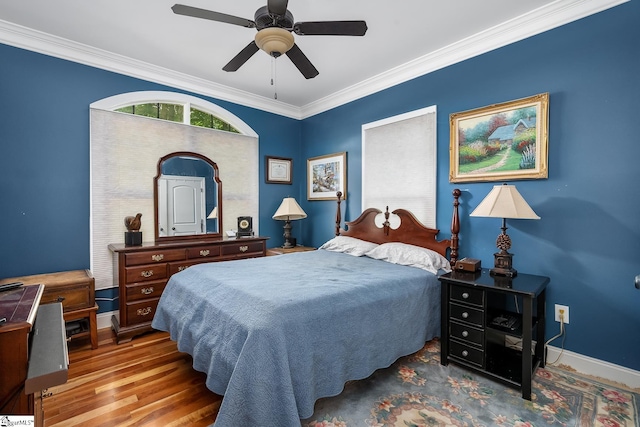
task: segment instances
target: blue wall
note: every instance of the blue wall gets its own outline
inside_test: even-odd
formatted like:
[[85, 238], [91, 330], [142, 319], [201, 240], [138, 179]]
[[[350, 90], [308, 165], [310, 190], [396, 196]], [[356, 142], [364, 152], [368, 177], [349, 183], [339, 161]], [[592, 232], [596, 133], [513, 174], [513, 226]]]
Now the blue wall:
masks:
[[[284, 196], [295, 196], [310, 217], [294, 223], [294, 234], [302, 244], [317, 246], [332, 236], [335, 202], [306, 201], [305, 171], [307, 158], [347, 150], [349, 199], [343, 204], [345, 219], [354, 219], [360, 211], [361, 124], [435, 104], [438, 110], [438, 225], [446, 238], [450, 221], [452, 189], [463, 188], [461, 255], [480, 258], [485, 266], [492, 265], [499, 220], [467, 217], [469, 212], [482, 200], [494, 183], [452, 184], [448, 182], [449, 114], [549, 91], [550, 97], [549, 179], [513, 182], [542, 220], [509, 222], [515, 268], [522, 272], [551, 276], [547, 312], [552, 317], [555, 302], [571, 307], [565, 349], [640, 371], [639, 308], [640, 292], [633, 288], [633, 279], [640, 271], [639, 172], [640, 144], [636, 124], [640, 86], [638, 78], [640, 67], [640, 2], [632, 1], [615, 8], [438, 71], [315, 116], [299, 121], [206, 97], [246, 121], [260, 136], [260, 160], [267, 154], [294, 158], [294, 185], [264, 185], [264, 163], [260, 167], [260, 233], [271, 237], [269, 247], [282, 244], [282, 224], [270, 219]], [[89, 268], [89, 104], [101, 98], [135, 90], [173, 90], [167, 87], [6, 46], [0, 44], [0, 195], [2, 225], [0, 277]], [[557, 333], [557, 322], [548, 323], [548, 338]], [[101, 312], [116, 307], [101, 303]], [[114, 292], [102, 291], [105, 298]]]
[[[461, 205], [462, 227], [460, 255], [481, 259], [483, 266], [492, 266], [496, 238], [500, 231], [500, 220], [467, 217], [496, 183], [449, 184], [449, 114], [547, 92], [550, 96], [549, 179], [512, 182], [542, 219], [538, 221], [509, 221], [508, 232], [513, 241], [514, 265], [520, 272], [549, 276], [552, 280], [547, 292], [547, 315], [553, 319], [553, 304], [569, 305], [570, 317], [565, 344], [568, 350], [635, 369], [640, 369], [640, 292], [633, 287], [634, 276], [640, 273], [640, 143], [638, 123], [638, 102], [640, 98], [640, 2], [633, 1], [607, 11], [432, 73], [305, 120], [302, 133], [306, 157], [342, 151], [348, 151], [348, 194], [346, 220], [354, 219], [361, 210], [361, 124], [432, 105], [437, 105], [438, 173], [437, 223], [445, 238], [449, 232], [452, 190], [457, 187], [463, 190]], [[315, 220], [313, 226], [305, 222], [303, 237], [306, 243], [316, 246], [331, 237], [332, 228], [320, 225], [330, 220], [335, 203], [303, 200], [303, 209]], [[547, 327], [548, 339], [557, 333], [559, 324], [551, 320]]]
[[[4, 225], [0, 244], [0, 277], [7, 277], [90, 268], [89, 242], [90, 183], [89, 172], [89, 106], [92, 102], [114, 95], [134, 91], [175, 89], [0, 44], [0, 195], [0, 224]], [[260, 160], [266, 155], [296, 158], [300, 156], [300, 121], [219, 100], [199, 96], [221, 106], [241, 118], [260, 135]], [[296, 192], [305, 173], [294, 174], [294, 185], [264, 184], [264, 162], [260, 162], [260, 233], [272, 237], [268, 242], [269, 247], [282, 245], [282, 223], [270, 219], [283, 198]], [[118, 305], [100, 302], [100, 312], [116, 309]], [[97, 296], [111, 297], [112, 292], [104, 291]], [[301, 224], [294, 224], [294, 233], [298, 233]], [[150, 180], [154, 177], [140, 177]]]

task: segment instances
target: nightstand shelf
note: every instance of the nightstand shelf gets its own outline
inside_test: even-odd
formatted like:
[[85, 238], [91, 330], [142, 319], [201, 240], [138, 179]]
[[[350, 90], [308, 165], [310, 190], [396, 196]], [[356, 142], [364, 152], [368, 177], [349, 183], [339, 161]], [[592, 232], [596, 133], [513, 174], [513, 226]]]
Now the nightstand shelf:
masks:
[[486, 268], [477, 273], [452, 272], [439, 277], [442, 284], [441, 363], [445, 365], [452, 362], [481, 373], [506, 385], [520, 389], [524, 399], [531, 400], [532, 373], [539, 367], [544, 367], [545, 309], [545, 292], [549, 277], [521, 274], [514, 278], [493, 277]]

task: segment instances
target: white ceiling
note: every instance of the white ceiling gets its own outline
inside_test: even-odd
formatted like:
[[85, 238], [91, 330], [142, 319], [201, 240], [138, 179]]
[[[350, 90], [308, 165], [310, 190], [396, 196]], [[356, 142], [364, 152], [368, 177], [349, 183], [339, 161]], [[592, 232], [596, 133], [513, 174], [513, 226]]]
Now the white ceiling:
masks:
[[401, 82], [614, 6], [628, 0], [438, 0], [408, 0], [391, 2], [387, 0], [289, 0], [288, 9], [297, 21], [346, 20], [366, 20], [369, 29], [364, 37], [326, 36], [295, 36], [297, 44], [320, 72], [314, 79], [306, 80], [285, 55], [275, 60], [275, 88], [271, 84], [273, 61], [265, 52], [258, 52], [236, 72], [225, 72], [221, 68], [254, 38], [256, 30], [228, 24], [177, 15], [172, 12], [171, 6], [177, 2], [253, 20], [255, 11], [266, 4], [266, 0], [58, 0], [1, 0], [0, 5], [0, 42], [157, 82], [292, 117], [303, 118]]

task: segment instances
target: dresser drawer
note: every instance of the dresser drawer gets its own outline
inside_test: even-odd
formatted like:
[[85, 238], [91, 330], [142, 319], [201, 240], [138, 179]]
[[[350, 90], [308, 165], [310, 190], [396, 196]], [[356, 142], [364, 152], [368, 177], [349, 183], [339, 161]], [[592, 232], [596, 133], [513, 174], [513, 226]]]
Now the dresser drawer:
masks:
[[480, 349], [470, 346], [451, 340], [450, 343], [450, 357], [458, 359], [478, 366], [482, 368], [484, 364], [484, 352]]
[[152, 299], [144, 300], [137, 302], [127, 303], [126, 307], [127, 315], [127, 326], [147, 322], [151, 322], [155, 314], [159, 300], [159, 298]]
[[201, 259], [178, 262], [173, 263], [169, 263], [168, 267], [169, 271], [169, 278], [174, 274], [178, 273], [194, 265], [216, 261], [216, 259], [203, 258]]
[[233, 244], [229, 244], [222, 246], [222, 256], [229, 256], [242, 257], [250, 254], [254, 257], [256, 253], [264, 253], [265, 249], [265, 243], [262, 241], [251, 241], [246, 243], [242, 242], [238, 242]]
[[126, 301], [135, 301], [144, 299], [155, 298], [159, 298], [166, 285], [167, 280], [163, 280], [159, 281], [149, 282], [144, 283], [128, 284], [125, 286], [126, 290]]
[[465, 341], [478, 346], [484, 346], [484, 331], [481, 329], [479, 329], [451, 321], [449, 324], [449, 331], [450, 337]]
[[173, 261], [181, 260], [185, 259], [185, 249], [164, 249], [162, 250], [158, 250], [124, 254], [125, 262], [125, 266], [133, 266], [145, 264], [162, 263]]
[[455, 303], [450, 303], [450, 317], [452, 320], [456, 320], [481, 327], [485, 324], [483, 323], [484, 311], [479, 309], [472, 308], [467, 306], [460, 305]]
[[212, 258], [219, 257], [221, 252], [220, 249], [220, 245], [216, 246], [208, 246], [189, 248], [187, 250], [187, 258], [189, 259], [208, 258]]
[[480, 289], [476, 289], [464, 286], [451, 285], [450, 290], [450, 299], [474, 305], [480, 307], [484, 307], [484, 291]]
[[146, 265], [134, 267], [126, 267], [125, 270], [126, 284], [158, 280], [167, 278], [167, 263], [156, 265]]

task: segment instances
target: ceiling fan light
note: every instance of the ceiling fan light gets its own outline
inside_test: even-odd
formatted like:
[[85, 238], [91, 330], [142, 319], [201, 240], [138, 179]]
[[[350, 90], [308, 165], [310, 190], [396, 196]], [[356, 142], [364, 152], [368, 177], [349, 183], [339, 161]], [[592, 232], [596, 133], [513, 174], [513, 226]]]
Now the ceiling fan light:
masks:
[[258, 47], [267, 53], [272, 56], [279, 56], [290, 50], [294, 44], [294, 37], [290, 32], [282, 28], [276, 27], [270, 27], [258, 31], [255, 37], [255, 41]]

